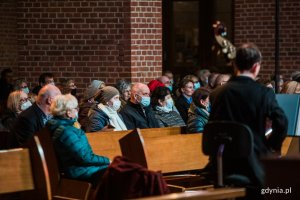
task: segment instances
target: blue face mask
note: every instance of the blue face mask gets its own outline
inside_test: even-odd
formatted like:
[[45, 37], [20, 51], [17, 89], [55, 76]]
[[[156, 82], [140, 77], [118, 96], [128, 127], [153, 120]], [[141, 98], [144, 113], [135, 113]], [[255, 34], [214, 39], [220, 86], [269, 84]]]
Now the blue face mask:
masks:
[[148, 107], [150, 104], [150, 100], [151, 102], [150, 97], [146, 97], [142, 96], [141, 99], [140, 104], [144, 107]]
[[196, 82], [195, 84], [194, 82], [194, 90], [198, 90], [196, 89], [200, 88], [200, 82]]
[[173, 100], [171, 98], [166, 101], [166, 106], [169, 110], [170, 108], [170, 112], [173, 108], [173, 104], [174, 106]]
[[172, 85], [168, 85], [170, 86], [166, 86], [172, 93], [173, 88]]
[[22, 87], [22, 91], [26, 93], [27, 95], [29, 92], [29, 88], [27, 87], [23, 88]]
[[211, 104], [209, 103], [207, 107], [206, 106], [206, 110], [208, 111], [209, 114], [211, 111]]

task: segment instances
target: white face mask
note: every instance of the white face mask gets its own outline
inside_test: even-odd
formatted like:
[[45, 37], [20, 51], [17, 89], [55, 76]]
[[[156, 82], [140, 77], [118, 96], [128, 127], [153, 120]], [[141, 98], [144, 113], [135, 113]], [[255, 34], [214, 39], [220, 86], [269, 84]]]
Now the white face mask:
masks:
[[32, 105], [30, 101], [26, 101], [25, 103], [21, 104], [21, 111], [23, 111], [30, 107]]
[[111, 108], [116, 111], [119, 110], [119, 109], [121, 105], [121, 101], [120, 100], [116, 100], [114, 101], [113, 102], [113, 106], [112, 104]]

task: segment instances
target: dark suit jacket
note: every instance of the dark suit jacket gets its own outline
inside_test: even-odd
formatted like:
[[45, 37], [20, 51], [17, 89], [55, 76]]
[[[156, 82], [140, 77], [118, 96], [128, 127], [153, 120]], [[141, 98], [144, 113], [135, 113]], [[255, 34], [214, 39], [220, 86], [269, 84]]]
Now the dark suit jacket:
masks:
[[126, 105], [124, 106], [120, 112], [121, 115], [126, 126], [128, 130], [131, 130], [137, 128], [159, 128], [159, 124], [155, 117], [154, 113], [151, 107], [152, 106], [150, 106], [143, 108], [139, 104], [135, 104], [129, 101], [128, 101]]
[[[224, 163], [225, 174], [237, 173], [246, 175], [256, 185], [262, 186], [264, 177], [264, 173], [260, 163], [256, 157], [270, 153], [270, 149], [279, 150], [281, 149], [281, 145], [287, 133], [287, 126], [288, 124], [287, 119], [283, 111], [279, 106], [275, 98], [275, 93], [270, 89], [256, 82], [251, 78], [243, 76], [239, 76], [237, 77], [233, 77], [228, 83], [212, 92], [210, 96], [210, 100], [212, 104], [212, 109], [210, 114], [209, 121], [218, 120], [226, 120], [238, 122], [248, 125], [253, 132], [254, 144], [254, 151], [247, 159], [233, 162]], [[273, 133], [268, 140], [265, 136], [266, 126], [266, 119], [267, 117], [272, 120], [273, 124], [272, 125]], [[214, 159], [211, 158], [210, 161], [212, 165]]]
[[[253, 132], [254, 140], [254, 150], [257, 155], [268, 153], [270, 149], [279, 150], [281, 149], [281, 145], [287, 133], [287, 126], [288, 124], [287, 119], [283, 111], [279, 106], [275, 98], [275, 93], [270, 89], [256, 82], [251, 78], [243, 76], [237, 76], [239, 77], [234, 77], [225, 85], [212, 92], [210, 96], [210, 100], [212, 104], [212, 108], [209, 120], [226, 120], [239, 122], [248, 125]], [[266, 126], [266, 119], [267, 117], [272, 120], [272, 125], [273, 133], [269, 139], [267, 140], [265, 136]]]
[[175, 104], [175, 105], [184, 122], [187, 124], [188, 116], [188, 111], [190, 106], [190, 102], [189, 104], [187, 100], [182, 94], [176, 99]]
[[17, 143], [20, 145], [24, 144], [24, 143], [38, 131], [42, 128], [43, 128], [45, 124], [44, 124], [43, 120], [46, 116], [42, 110], [38, 107], [36, 103], [33, 104], [33, 105], [19, 115], [16, 121], [14, 126], [13, 131], [16, 137]]

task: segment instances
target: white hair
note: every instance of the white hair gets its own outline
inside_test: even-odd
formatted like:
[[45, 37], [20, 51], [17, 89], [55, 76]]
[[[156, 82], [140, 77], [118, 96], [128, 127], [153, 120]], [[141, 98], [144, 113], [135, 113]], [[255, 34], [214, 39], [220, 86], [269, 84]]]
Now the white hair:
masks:
[[78, 102], [76, 98], [72, 95], [70, 94], [66, 94], [64, 95], [60, 95], [56, 96], [54, 100], [51, 105], [50, 110], [53, 116], [65, 116], [67, 112], [68, 111], [72, 109], [77, 108], [78, 104]]

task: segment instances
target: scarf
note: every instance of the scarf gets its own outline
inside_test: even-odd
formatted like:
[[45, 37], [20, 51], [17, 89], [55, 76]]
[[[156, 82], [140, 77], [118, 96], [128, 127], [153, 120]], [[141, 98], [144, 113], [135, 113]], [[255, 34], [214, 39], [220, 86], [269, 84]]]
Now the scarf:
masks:
[[104, 113], [108, 115], [109, 119], [109, 122], [114, 128], [115, 126], [114, 131], [116, 131], [127, 130], [126, 126], [122, 120], [119, 116], [117, 112], [118, 111], [115, 111], [107, 106], [106, 106], [101, 103], [99, 105], [98, 103], [98, 108], [102, 110]]

